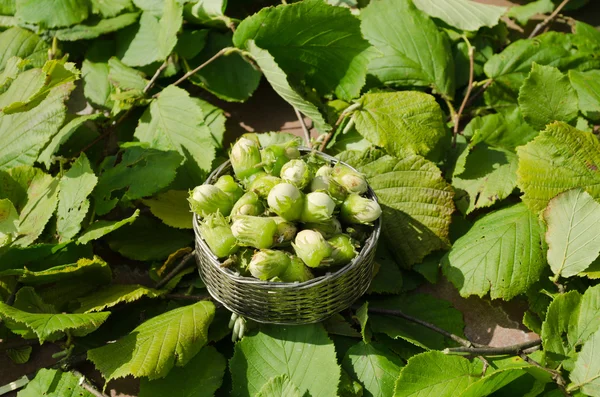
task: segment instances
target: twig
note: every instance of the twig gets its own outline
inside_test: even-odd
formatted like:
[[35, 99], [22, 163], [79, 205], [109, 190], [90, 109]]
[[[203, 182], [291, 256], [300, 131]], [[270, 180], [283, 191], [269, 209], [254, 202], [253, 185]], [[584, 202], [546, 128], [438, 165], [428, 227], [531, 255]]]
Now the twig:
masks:
[[16, 349], [29, 346], [35, 346], [39, 345], [38, 339], [28, 339], [16, 338], [14, 339], [0, 339], [0, 352], [12, 349]]
[[528, 37], [528, 38], [532, 38], [536, 36], [541, 30], [542, 29], [550, 23], [552, 22], [552, 21], [567, 4], [570, 0], [563, 0], [551, 14], [545, 19], [542, 22], [538, 23], [534, 29]]
[[509, 346], [495, 347], [482, 346], [474, 347], [466, 347], [448, 348], [443, 350], [444, 354], [462, 353], [476, 355], [488, 356], [497, 355], [518, 354], [527, 349], [541, 345], [542, 341], [538, 339], [535, 340]]
[[111, 134], [116, 126], [123, 122], [130, 113], [134, 107], [131, 107], [124, 112], [120, 117], [109, 126], [107, 127], [105, 131], [90, 143], [80, 150], [76, 157], [77, 157], [100, 141], [102, 140]]
[[[467, 340], [440, 328], [435, 325], [411, 316], [404, 313], [398, 310], [379, 308], [373, 307], [369, 307], [368, 312], [374, 314], [379, 314], [395, 316], [400, 317], [412, 322], [423, 326], [443, 335], [444, 336], [458, 343], [463, 346], [463, 349], [468, 348], [479, 347], [484, 346], [469, 341]], [[357, 310], [360, 306], [354, 304], [353, 309]]]
[[85, 376], [80, 372], [76, 370], [71, 370], [71, 373], [76, 376], [79, 380], [79, 385], [84, 389], [93, 395], [97, 397], [108, 397], [108, 396], [95, 388], [92, 384], [87, 381]]
[[178, 85], [185, 80], [196, 73], [200, 70], [232, 49], [231, 47], [227, 47], [222, 49], [206, 61], [197, 67], [191, 70], [186, 73], [179, 79], [175, 82], [174, 81], [173, 85]]
[[168, 65], [168, 60], [165, 60], [161, 66], [157, 69], [155, 73], [150, 80], [143, 90], [143, 93], [146, 94], [154, 85], [160, 74], [165, 70]]
[[490, 365], [487, 359], [483, 356], [478, 356], [478, 358], [483, 364], [481, 377], [485, 377], [487, 369], [488, 369]]
[[301, 125], [304, 135], [305, 143], [307, 148], [311, 148], [310, 132], [309, 131], [299, 110], [295, 107], [294, 106], [294, 110], [297, 117]]
[[198, 301], [202, 301], [210, 298], [210, 295], [195, 295], [175, 294], [167, 294], [166, 293], [165, 298], [176, 300], [181, 300]]
[[493, 81], [493, 80], [490, 79], [485, 82], [485, 83], [475, 94], [471, 95], [471, 96], [467, 102], [466, 106], [470, 106], [472, 102], [476, 99], [490, 86]]
[[162, 279], [156, 284], [155, 288], [158, 289], [162, 288], [164, 286], [172, 279], [184, 269], [188, 266], [188, 262], [194, 257], [195, 252], [194, 251], [184, 256], [179, 264], [170, 272]]
[[565, 387], [566, 383], [560, 372], [545, 367], [536, 361], [532, 359], [526, 354], [524, 352], [520, 352], [519, 355], [522, 359], [528, 363], [541, 369], [550, 374], [552, 378], [557, 385], [559, 389], [563, 394], [565, 396], [570, 397], [571, 395]]
[[319, 150], [323, 152], [326, 146], [339, 126], [345, 118], [347, 116], [353, 111], [360, 107], [360, 103], [355, 103], [355, 104], [348, 106], [340, 115], [336, 121], [332, 129], [325, 137], [322, 141], [320, 147], [319, 145]]
[[469, 79], [467, 91], [460, 106], [458, 111], [455, 115], [454, 124], [452, 146], [453, 148], [456, 147], [456, 142], [459, 129], [460, 119], [468, 101], [473, 87], [474, 71], [474, 48], [471, 44], [467, 37], [463, 35], [462, 37], [466, 44], [468, 48], [469, 64]]

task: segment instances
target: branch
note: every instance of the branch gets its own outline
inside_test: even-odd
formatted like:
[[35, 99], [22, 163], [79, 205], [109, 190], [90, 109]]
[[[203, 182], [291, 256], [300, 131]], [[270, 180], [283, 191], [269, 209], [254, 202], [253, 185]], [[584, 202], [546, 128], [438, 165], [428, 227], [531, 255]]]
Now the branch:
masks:
[[474, 347], [466, 347], [448, 348], [443, 350], [444, 354], [464, 353], [474, 355], [488, 356], [497, 355], [503, 355], [512, 354], [517, 355], [523, 352], [524, 350], [539, 346], [542, 344], [541, 339], [535, 340], [509, 346], [495, 347], [482, 346]]
[[120, 117], [109, 126], [107, 127], [105, 131], [90, 143], [80, 150], [78, 154], [74, 157], [79, 157], [82, 153], [89, 149], [97, 143], [105, 138], [111, 134], [116, 126], [123, 122], [128, 115], [130, 114], [134, 107], [131, 107], [124, 112]]
[[332, 129], [325, 137], [322, 141], [318, 151], [323, 151], [337, 129], [342, 122], [345, 118], [347, 116], [353, 111], [360, 107], [360, 103], [355, 103], [347, 107], [340, 115], [336, 121]]
[[0, 339], [0, 352], [12, 349], [16, 349], [28, 346], [35, 346], [39, 345], [39, 341], [36, 339], [29, 339], [15, 338], [13, 339]]
[[150, 80], [143, 90], [143, 93], [146, 94], [154, 85], [160, 74], [165, 70], [168, 65], [168, 60], [165, 60], [161, 66], [157, 69], [155, 73]]
[[539, 33], [543, 28], [549, 24], [556, 18], [559, 13], [567, 4], [570, 0], [563, 0], [557, 7], [548, 17], [538, 24], [536, 26], [529, 36], [528, 37], [529, 39], [534, 37], [539, 34]]
[[[234, 49], [231, 47], [227, 47], [222, 49], [206, 61], [197, 67], [191, 70], [186, 73], [179, 79], [175, 82], [172, 84], [176, 86], [187, 79], [191, 76], [198, 72], [200, 70], [208, 65], [223, 55], [227, 52]], [[159, 94], [157, 94], [153, 97], [155, 97]]]
[[518, 354], [524, 361], [545, 371], [551, 375], [553, 380], [557, 385], [559, 389], [563, 394], [565, 396], [570, 397], [571, 395], [565, 387], [566, 383], [560, 372], [545, 367], [536, 361], [532, 359], [525, 353], [522, 352]]
[[[369, 307], [368, 312], [370, 313], [377, 314], [390, 315], [400, 317], [412, 322], [423, 326], [443, 335], [444, 336], [458, 343], [464, 347], [462, 348], [473, 348], [473, 346], [481, 347], [482, 345], [471, 342], [467, 340], [440, 328], [435, 325], [419, 319], [408, 315], [398, 310], [378, 308], [373, 308]], [[357, 310], [360, 306], [354, 305], [353, 309]]]
[[170, 272], [162, 279], [156, 284], [155, 288], [160, 289], [165, 286], [168, 282], [188, 266], [189, 261], [194, 258], [195, 251], [192, 252], [184, 256], [180, 263]]
[[468, 48], [469, 64], [469, 79], [467, 91], [464, 98], [458, 111], [455, 115], [454, 124], [453, 134], [452, 147], [456, 147], [456, 141], [459, 129], [460, 119], [468, 101], [473, 87], [474, 71], [474, 48], [471, 44], [467, 37], [463, 35], [462, 37], [466, 44]]
[[206, 300], [211, 298], [211, 296], [207, 294], [205, 295], [195, 295], [175, 294], [166, 294], [164, 297], [168, 299], [179, 300], [200, 301]]
[[83, 374], [76, 370], [71, 370], [71, 373], [76, 376], [79, 380], [79, 386], [80, 386], [87, 391], [93, 395], [97, 397], [108, 397], [107, 395], [101, 392], [95, 388], [92, 384], [88, 382]]
[[483, 85], [475, 94], [471, 95], [471, 96], [467, 102], [466, 106], [468, 106], [476, 99], [492, 84], [493, 80], [489, 79]]
[[299, 110], [295, 107], [294, 106], [294, 110], [297, 117], [301, 125], [304, 135], [304, 136], [306, 147], [310, 149], [311, 147], [310, 133]]

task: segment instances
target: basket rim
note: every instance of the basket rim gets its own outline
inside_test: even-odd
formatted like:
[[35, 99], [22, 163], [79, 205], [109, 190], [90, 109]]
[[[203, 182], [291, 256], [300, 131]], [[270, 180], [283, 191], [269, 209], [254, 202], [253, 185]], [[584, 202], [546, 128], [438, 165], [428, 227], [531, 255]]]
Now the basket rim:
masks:
[[[201, 236], [199, 229], [199, 224], [200, 218], [197, 214], [193, 214], [193, 226], [196, 243], [201, 246], [203, 252], [196, 255], [202, 254], [209, 257], [211, 263], [218, 271], [234, 281], [243, 284], [247, 284], [259, 287], [265, 287], [279, 289], [293, 288], [298, 290], [311, 288], [338, 278], [348, 272], [352, 269], [361, 265], [367, 253], [375, 248], [379, 239], [381, 231], [381, 217], [377, 219], [373, 226], [373, 231], [366, 240], [364, 245], [356, 257], [351, 262], [334, 272], [329, 272], [323, 275], [304, 282], [272, 282], [259, 280], [255, 278], [243, 276], [235, 273], [227, 268], [220, 266], [221, 263], [208, 246]], [[358, 172], [355, 168], [344, 162], [334, 157], [322, 152], [304, 147], [299, 147], [299, 150], [305, 154], [313, 153], [326, 160], [332, 163], [340, 163]], [[230, 160], [227, 160], [214, 170], [210, 174], [203, 184], [210, 184], [210, 181], [222, 175], [224, 170], [230, 166]], [[378, 198], [369, 184], [368, 185], [367, 196], [372, 199], [378, 202]]]

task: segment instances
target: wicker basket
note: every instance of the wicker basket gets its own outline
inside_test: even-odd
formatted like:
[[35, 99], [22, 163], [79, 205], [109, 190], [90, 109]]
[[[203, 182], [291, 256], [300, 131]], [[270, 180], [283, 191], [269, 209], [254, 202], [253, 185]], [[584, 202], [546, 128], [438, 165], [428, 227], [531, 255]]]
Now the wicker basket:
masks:
[[[224, 305], [227, 309], [244, 317], [262, 323], [287, 324], [305, 324], [319, 322], [349, 307], [352, 303], [366, 292], [373, 276], [374, 255], [381, 228], [380, 219], [375, 222], [373, 231], [353, 261], [337, 271], [300, 283], [267, 282], [248, 277], [244, 277], [233, 271], [220, 266], [220, 262], [200, 236], [198, 219], [195, 215], [193, 221], [196, 240], [196, 257], [200, 275], [212, 297]], [[213, 183], [222, 175], [231, 173], [231, 166], [229, 160], [211, 173], [205, 183]], [[315, 153], [332, 164], [340, 161], [319, 151]], [[367, 197], [377, 200], [373, 190], [369, 187]], [[309, 153], [310, 149], [300, 149], [304, 153]]]

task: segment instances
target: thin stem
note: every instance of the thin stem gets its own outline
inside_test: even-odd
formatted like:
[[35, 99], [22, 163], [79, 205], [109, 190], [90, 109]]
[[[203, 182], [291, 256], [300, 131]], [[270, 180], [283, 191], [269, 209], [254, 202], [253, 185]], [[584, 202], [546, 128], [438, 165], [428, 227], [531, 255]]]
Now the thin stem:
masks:
[[514, 354], [518, 354], [527, 349], [541, 345], [542, 341], [539, 339], [535, 340], [513, 345], [498, 347], [491, 347], [485, 346], [471, 347], [463, 346], [465, 347], [449, 348], [443, 350], [444, 354], [465, 354], [487, 356]]
[[456, 147], [456, 142], [457, 136], [459, 131], [460, 119], [468, 101], [473, 87], [474, 73], [474, 48], [471, 44], [467, 37], [463, 35], [462, 37], [466, 44], [468, 48], [469, 64], [469, 79], [467, 91], [459, 109], [457, 113], [455, 114], [453, 134], [452, 147]]
[[165, 60], [161, 66], [157, 69], [155, 73], [150, 80], [143, 90], [143, 93], [146, 94], [154, 85], [156, 81], [160, 75], [166, 68], [168, 65], [168, 60]]
[[83, 374], [76, 370], [71, 370], [71, 373], [81, 380], [79, 380], [79, 385], [84, 389], [93, 395], [97, 397], [108, 397], [108, 396], [97, 389], [90, 383], [88, 382]]
[[310, 133], [304, 121], [304, 119], [298, 109], [294, 107], [294, 110], [297, 117], [301, 125], [304, 135], [304, 139], [305, 141], [306, 147], [310, 149], [311, 147]]
[[539, 34], [539, 33], [542, 29], [553, 21], [564, 7], [565, 7], [570, 0], [563, 0], [557, 7], [548, 17], [538, 24], [536, 26], [529, 36], [528, 37], [528, 38], [532, 38]]
[[483, 356], [478, 356], [478, 359], [483, 362], [482, 373], [481, 377], [485, 377], [487, 370], [488, 369], [490, 365], [487, 359]]
[[200, 301], [210, 299], [210, 295], [196, 295], [176, 294], [166, 294], [164, 297], [168, 299], [179, 300]]
[[188, 266], [189, 261], [194, 258], [194, 251], [184, 256], [180, 263], [170, 272], [162, 279], [156, 284], [155, 288], [160, 289], [165, 286], [168, 282]]
[[191, 70], [184, 74], [181, 78], [176, 81], [173, 85], [178, 85], [196, 73], [200, 70], [208, 65], [223, 55], [227, 52], [233, 49], [232, 47], [227, 47], [222, 49], [206, 61], [197, 67]]
[[471, 95], [471, 96], [467, 102], [466, 106], [470, 106], [472, 102], [476, 99], [490, 86], [493, 81], [494, 80], [489, 79], [483, 85], [475, 94]]
[[16, 349], [29, 346], [35, 346], [39, 345], [38, 339], [28, 339], [16, 338], [14, 339], [0, 339], [0, 352], [12, 349]]
[[520, 352], [519, 355], [522, 359], [528, 363], [541, 369], [550, 374], [552, 378], [557, 385], [559, 389], [563, 394], [565, 396], [570, 397], [571, 395], [565, 387], [566, 383], [560, 372], [547, 368], [531, 358], [526, 354], [524, 352]]
[[90, 143], [80, 150], [76, 157], [80, 156], [84, 152], [86, 151], [99, 142], [111, 134], [116, 126], [123, 122], [133, 109], [133, 107], [128, 109], [115, 121], [109, 126], [108, 126], [104, 132]]
[[[473, 346], [481, 347], [482, 345], [476, 344], [449, 332], [435, 325], [411, 316], [404, 313], [398, 310], [390, 309], [377, 308], [373, 308], [369, 307], [368, 312], [374, 314], [379, 314], [395, 316], [400, 317], [417, 324], [421, 325], [434, 331], [458, 343], [463, 346], [463, 349], [468, 348], [473, 348]], [[360, 306], [354, 305], [353, 309], [357, 310]]]
[[360, 103], [355, 103], [347, 107], [340, 115], [336, 121], [332, 129], [325, 137], [322, 141], [319, 148], [320, 151], [323, 151], [337, 129], [344, 119], [352, 112], [360, 107]]

